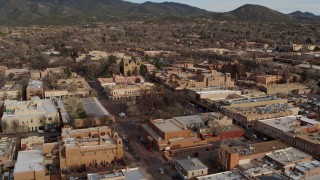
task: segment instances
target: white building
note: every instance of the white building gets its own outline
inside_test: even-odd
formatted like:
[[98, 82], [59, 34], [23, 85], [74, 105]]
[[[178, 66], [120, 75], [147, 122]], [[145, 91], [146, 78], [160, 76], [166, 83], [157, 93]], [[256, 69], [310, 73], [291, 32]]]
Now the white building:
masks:
[[[7, 127], [4, 131], [4, 133], [17, 132], [35, 131], [41, 129], [45, 129], [55, 127], [59, 125], [59, 113], [55, 105], [52, 100], [46, 99], [41, 100], [37, 97], [33, 97], [30, 101], [14, 101], [8, 100], [4, 102], [5, 111], [2, 118], [2, 123], [6, 123]], [[56, 103], [58, 107], [62, 103], [57, 103]]]

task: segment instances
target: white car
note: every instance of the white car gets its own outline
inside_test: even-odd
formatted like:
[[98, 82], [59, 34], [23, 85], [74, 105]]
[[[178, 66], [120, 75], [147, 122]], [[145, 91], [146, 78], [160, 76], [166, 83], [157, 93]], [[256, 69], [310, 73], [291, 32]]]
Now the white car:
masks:
[[44, 130], [38, 130], [36, 131], [40, 134], [44, 134]]
[[120, 112], [119, 117], [123, 118], [127, 117], [125, 113], [121, 113]]

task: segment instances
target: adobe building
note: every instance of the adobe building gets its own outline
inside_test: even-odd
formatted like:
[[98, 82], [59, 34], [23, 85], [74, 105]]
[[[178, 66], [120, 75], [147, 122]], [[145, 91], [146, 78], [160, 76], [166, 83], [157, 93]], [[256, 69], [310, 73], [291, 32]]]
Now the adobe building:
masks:
[[34, 80], [30, 80], [26, 89], [26, 96], [27, 100], [31, 100], [33, 97], [37, 96], [41, 98], [42, 100], [44, 97], [44, 90], [43, 83], [42, 81]]
[[176, 165], [175, 167], [179, 175], [184, 179], [191, 179], [200, 176], [207, 175], [208, 173], [208, 167], [203, 164], [198, 158], [189, 158], [185, 159], [180, 159], [176, 161]]
[[142, 64], [142, 61], [139, 59], [122, 59], [120, 62], [120, 67], [121, 73], [125, 76], [136, 75], [140, 74], [140, 68]]
[[[60, 100], [55, 101], [47, 99], [39, 99], [39, 97], [35, 97], [28, 101], [17, 101], [9, 100], [5, 101], [4, 106], [6, 110], [3, 114], [2, 121], [6, 123], [7, 127], [3, 133], [21, 132], [36, 131], [42, 129], [47, 129], [53, 128], [59, 126], [60, 118], [58, 109], [63, 107], [63, 103], [60, 102]], [[57, 104], [54, 103], [57, 102]]]
[[11, 138], [3, 137], [0, 140], [0, 165], [3, 169], [3, 171], [8, 171], [14, 166], [15, 160], [16, 157], [19, 149], [18, 144], [19, 146], [19, 139], [15, 138]]
[[291, 179], [319, 179], [320, 177], [320, 162], [316, 160], [312, 160], [314, 161], [309, 161], [300, 163], [296, 166], [290, 171], [286, 172], [286, 176]]
[[266, 75], [262, 76], [257, 76], [256, 78], [256, 82], [259, 84], [266, 85], [270, 85], [279, 84], [280, 82], [283, 78], [282, 76], [270, 75]]
[[70, 126], [65, 126], [62, 130], [61, 136], [62, 140], [60, 147], [60, 166], [61, 170], [73, 169], [85, 166], [86, 167], [95, 167], [105, 165], [123, 159], [123, 145], [122, 140], [119, 136], [117, 132], [113, 132], [110, 127], [104, 126], [93, 128], [73, 130]]
[[141, 129], [142, 133], [146, 136], [150, 144], [160, 151], [166, 150], [170, 150], [185, 149], [200, 146], [206, 146], [207, 144], [206, 140], [201, 140], [194, 132], [174, 119], [157, 119], [155, 120], [151, 120], [148, 125], [146, 124], [141, 125]]
[[274, 140], [276, 141], [271, 141], [242, 146], [232, 147], [231, 147], [224, 145], [220, 146], [218, 154], [220, 162], [226, 170], [231, 170], [235, 168], [240, 164], [244, 164], [249, 162], [255, 159], [263, 158], [264, 157], [268, 154], [278, 150], [290, 148], [290, 146], [278, 140]]
[[16, 100], [20, 100], [22, 96], [22, 88], [21, 84], [17, 83], [14, 81], [8, 81], [0, 90], [0, 99], [6, 100], [4, 99]]
[[287, 94], [295, 90], [307, 89], [307, 87], [301, 84], [289, 83], [291, 84], [280, 84], [268, 85], [264, 85], [260, 86], [260, 90], [268, 94], [273, 95], [281, 93], [286, 94]]
[[276, 104], [283, 104], [288, 103], [288, 100], [286, 99], [279, 98], [276, 96], [265, 95], [263, 96], [254, 97], [242, 98], [238, 98], [221, 101], [221, 104], [222, 108], [229, 107], [253, 107], [269, 105]]
[[232, 118], [236, 124], [237, 124], [244, 127], [253, 127], [256, 121], [271, 118], [275, 118], [287, 116], [298, 115], [299, 108], [294, 108], [291, 104], [285, 103], [283, 104], [273, 104], [260, 106], [244, 107], [223, 107], [223, 110], [224, 114]]
[[255, 130], [266, 135], [271, 137], [275, 139], [278, 139], [299, 149], [316, 157], [320, 157], [320, 122], [304, 117], [298, 116], [289, 116], [287, 117], [275, 118], [257, 121], [255, 126]]
[[5, 76], [8, 77], [9, 77], [10, 74], [13, 74], [13, 78], [17, 78], [21, 76], [23, 74], [29, 74], [30, 72], [30, 70], [25, 68], [21, 69], [9, 69], [5, 70]]
[[38, 180], [61, 179], [59, 172], [60, 171], [59, 164], [59, 147], [58, 142], [52, 143], [44, 143], [44, 136], [37, 137], [39, 136], [30, 136], [32, 137], [22, 138], [21, 141], [21, 148], [18, 154], [18, 158], [14, 168], [14, 179]]
[[171, 68], [172, 70], [169, 69], [161, 71], [156, 71], [150, 74], [150, 79], [154, 81], [162, 84], [168, 88], [174, 90], [182, 90], [188, 88], [201, 88], [214, 87], [218, 87], [222, 89], [235, 89], [235, 83], [231, 79], [231, 74], [227, 73], [225, 74], [218, 72], [214, 70], [209, 70], [197, 68], [190, 69], [190, 68], [186, 71], [178, 70], [174, 70], [174, 68]]
[[[90, 86], [83, 77], [76, 77], [75, 78], [59, 79], [57, 81], [56, 90], [54, 90], [48, 91], [51, 93], [46, 93], [46, 98], [52, 98], [59, 97], [63, 98], [68, 97], [85, 97], [89, 95], [90, 91]], [[66, 93], [67, 90], [67, 95]]]
[[113, 77], [111, 78], [98, 78], [97, 81], [102, 87], [110, 85], [123, 84], [129, 84], [144, 83], [145, 81], [145, 80], [142, 76], [136, 75], [138, 76], [125, 76], [113, 75]]
[[64, 76], [65, 68], [66, 67], [59, 67], [55, 68], [47, 68], [41, 71], [39, 70], [31, 70], [30, 72], [32, 81], [33, 80], [38, 80], [45, 77], [50, 77], [55, 76], [62, 77]]
[[113, 100], [113, 101], [117, 100], [130, 99], [135, 99], [141, 97], [141, 94], [142, 96], [143, 92], [147, 92], [151, 89], [154, 84], [150, 83], [136, 83], [136, 84], [110, 85], [104, 87], [104, 89], [107, 95], [109, 100]]
[[13, 174], [14, 175], [14, 179], [35, 180], [50, 180], [50, 175], [46, 169], [45, 166], [45, 160], [43, 155], [43, 151], [39, 150], [30, 150], [28, 151], [20, 151], [18, 154], [17, 162], [16, 162]]

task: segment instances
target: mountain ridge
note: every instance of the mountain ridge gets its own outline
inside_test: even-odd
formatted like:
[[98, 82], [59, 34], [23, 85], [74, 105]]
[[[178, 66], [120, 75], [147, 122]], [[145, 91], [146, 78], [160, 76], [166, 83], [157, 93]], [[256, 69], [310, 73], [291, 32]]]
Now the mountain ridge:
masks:
[[305, 14], [309, 17], [304, 17], [302, 11], [298, 17], [298, 12], [294, 14], [285, 14], [260, 5], [246, 4], [232, 11], [222, 13], [218, 13], [207, 11], [206, 10], [180, 3], [170, 2], [155, 3], [149, 1], [141, 4], [120, 0], [0, 0], [0, 24], [7, 24], [11, 25], [20, 24], [41, 24], [66, 23], [66, 24], [83, 21], [100, 21], [114, 19], [112, 20], [127, 19], [141, 19], [159, 17], [167, 17], [174, 16], [183, 18], [202, 17], [209, 17], [218, 20], [267, 22], [290, 22], [306, 23], [320, 22], [320, 18], [311, 16], [310, 14]]

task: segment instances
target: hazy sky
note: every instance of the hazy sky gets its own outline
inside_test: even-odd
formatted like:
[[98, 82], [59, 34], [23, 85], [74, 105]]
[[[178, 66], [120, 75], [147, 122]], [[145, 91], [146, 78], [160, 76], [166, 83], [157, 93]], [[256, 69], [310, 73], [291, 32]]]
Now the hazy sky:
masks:
[[[242, 5], [250, 3], [251, 4], [256, 4], [263, 5], [275, 10], [285, 13], [290, 13], [294, 11], [299, 10], [304, 12], [306, 11], [311, 12], [317, 15], [320, 15], [320, 0], [151, 0], [149, 1], [158, 2], [162, 2], [166, 1], [173, 2], [177, 2], [187, 4], [204, 9], [211, 11], [218, 12], [224, 12], [233, 10]], [[126, 0], [129, 1], [133, 2], [142, 3], [146, 1], [147, 0]]]

